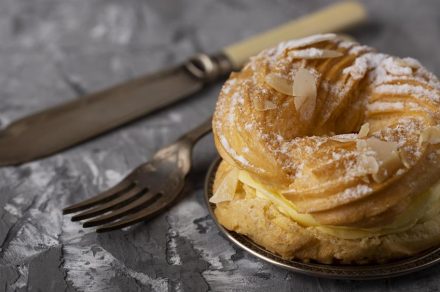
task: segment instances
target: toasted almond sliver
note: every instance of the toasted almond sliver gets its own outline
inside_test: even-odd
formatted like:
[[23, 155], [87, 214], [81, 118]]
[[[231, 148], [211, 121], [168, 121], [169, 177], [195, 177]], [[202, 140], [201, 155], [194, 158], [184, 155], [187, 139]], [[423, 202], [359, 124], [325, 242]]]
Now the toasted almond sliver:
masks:
[[301, 108], [306, 101], [307, 100], [307, 96], [295, 96], [294, 99], [295, 107], [297, 110], [299, 112]]
[[335, 141], [344, 143], [353, 142], [355, 141], [357, 137], [353, 134], [342, 134], [338, 135], [334, 135], [330, 137], [330, 139]]
[[374, 181], [379, 183], [382, 182], [397, 171], [403, 164], [399, 155], [398, 144], [394, 142], [383, 141], [374, 137], [370, 137], [372, 138], [358, 140], [356, 144], [358, 151], [364, 152], [369, 150], [374, 152], [374, 156], [370, 156], [364, 153], [361, 160], [365, 169], [367, 173], [371, 174]]
[[386, 160], [382, 161], [382, 163], [378, 172], [372, 175], [373, 180], [374, 180], [379, 183], [382, 182], [397, 171], [402, 165], [403, 164], [401, 160], [397, 151], [393, 151]]
[[271, 87], [277, 91], [284, 94], [288, 95], [293, 96], [293, 89], [292, 91], [293, 86], [293, 82], [278, 75], [274, 73], [271, 73], [267, 75], [266, 74], [265, 79], [266, 83]]
[[381, 161], [385, 161], [391, 154], [393, 152], [398, 150], [398, 143], [394, 142], [383, 141], [377, 138], [373, 137], [366, 139], [367, 146], [376, 153], [376, 157]]
[[430, 126], [422, 131], [419, 138], [419, 143], [420, 145], [424, 143], [425, 142], [432, 144], [436, 144], [440, 143], [440, 127], [438, 126]]
[[331, 137], [330, 139], [341, 143], [346, 143], [353, 142], [353, 140], [340, 138]]
[[339, 57], [343, 55], [343, 53], [335, 50], [320, 49], [314, 48], [307, 48], [309, 49], [291, 51], [289, 54], [291, 57], [299, 59], [315, 59], [334, 58]]
[[281, 49], [285, 49], [285, 48], [289, 49], [293, 49], [302, 47], [310, 45], [324, 41], [332, 40], [337, 38], [337, 35], [332, 33], [329, 33], [325, 34], [319, 34], [306, 37], [298, 39], [291, 40], [281, 44]]
[[376, 159], [381, 162], [379, 171], [373, 175], [373, 179], [377, 182], [381, 182], [394, 173], [402, 166], [402, 162], [399, 156], [398, 149], [398, 144], [395, 142], [382, 141], [374, 137], [372, 137], [366, 140], [367, 147], [374, 151]]
[[[293, 88], [293, 92], [294, 96], [298, 97], [303, 97], [312, 98], [316, 99], [317, 91], [316, 85], [316, 81], [314, 76], [311, 72], [306, 69], [302, 68], [300, 68], [296, 73], [294, 77]], [[301, 103], [300, 105], [299, 103], [297, 108], [301, 108]], [[297, 105], [296, 102], [295, 105]]]
[[233, 168], [226, 174], [215, 193], [214, 194], [209, 200], [209, 202], [217, 204], [223, 202], [227, 201], [231, 201], [234, 197], [238, 183], [238, 179], [239, 173], [238, 169], [234, 168]]
[[376, 174], [379, 170], [379, 166], [378, 162], [374, 157], [370, 156], [366, 156], [364, 162], [363, 160], [363, 165], [367, 172], [368, 173], [372, 174]]
[[304, 121], [308, 121], [312, 119], [315, 110], [316, 104], [316, 98], [312, 97], [310, 97], [306, 99], [306, 100], [303, 104], [300, 109], [301, 112], [300, 113], [301, 119]]
[[356, 146], [357, 150], [362, 152], [367, 150], [367, 145], [366, 140], [362, 139], [361, 140], [357, 140], [356, 142]]
[[408, 152], [407, 152], [402, 149], [400, 149], [399, 152], [400, 159], [405, 167], [409, 169], [410, 168], [412, 163], [409, 157]]
[[369, 132], [369, 123], [366, 123], [362, 125], [358, 134], [359, 139], [360, 138], [363, 138], [367, 136]]
[[315, 76], [306, 69], [300, 68], [297, 72], [294, 77], [293, 88], [293, 92], [295, 96], [294, 103], [295, 103], [295, 107], [300, 116], [302, 120], [309, 120], [312, 118], [316, 105], [316, 100], [317, 92]]

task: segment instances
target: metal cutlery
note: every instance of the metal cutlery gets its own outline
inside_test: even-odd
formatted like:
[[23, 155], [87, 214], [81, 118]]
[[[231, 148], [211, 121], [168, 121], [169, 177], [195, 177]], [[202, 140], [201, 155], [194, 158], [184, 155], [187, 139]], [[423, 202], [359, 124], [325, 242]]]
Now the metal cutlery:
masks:
[[148, 75], [116, 86], [34, 114], [11, 123], [8, 127], [0, 131], [0, 165], [15, 165], [50, 155], [108, 131], [184, 98], [200, 90], [210, 82], [220, 79], [234, 70], [240, 69], [250, 56], [254, 55], [263, 49], [289, 39], [302, 37], [313, 34], [340, 31], [365, 20], [366, 14], [364, 7], [356, 1], [343, 1], [311, 14], [285, 24], [274, 29], [236, 44], [225, 47], [220, 53], [211, 56], [204, 54], [200, 54], [181, 65], [152, 75]]
[[72, 217], [72, 221], [87, 220], [83, 223], [83, 227], [99, 226], [96, 232], [104, 232], [122, 228], [147, 219], [160, 213], [172, 204], [183, 190], [185, 179], [191, 167], [191, 156], [192, 148], [198, 140], [211, 131], [211, 117], [202, 124], [185, 134], [174, 143], [159, 150], [150, 161], [140, 165], [115, 186], [91, 198], [63, 209], [63, 214], [75, 213], [80, 212]]

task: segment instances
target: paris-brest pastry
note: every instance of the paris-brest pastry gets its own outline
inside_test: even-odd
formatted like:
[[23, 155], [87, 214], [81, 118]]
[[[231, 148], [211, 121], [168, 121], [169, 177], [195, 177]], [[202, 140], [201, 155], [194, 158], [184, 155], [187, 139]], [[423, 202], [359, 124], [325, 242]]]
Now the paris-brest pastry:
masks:
[[233, 73], [223, 86], [216, 107], [213, 122], [215, 144], [223, 160], [216, 172], [212, 201], [215, 205], [215, 214], [219, 222], [227, 229], [247, 236], [260, 245], [284, 258], [327, 263], [354, 263], [381, 262], [412, 255], [440, 244], [440, 84], [437, 78], [413, 58], [399, 58], [377, 52], [370, 47], [353, 42], [333, 34], [323, 34], [282, 43], [257, 55], [239, 72]]

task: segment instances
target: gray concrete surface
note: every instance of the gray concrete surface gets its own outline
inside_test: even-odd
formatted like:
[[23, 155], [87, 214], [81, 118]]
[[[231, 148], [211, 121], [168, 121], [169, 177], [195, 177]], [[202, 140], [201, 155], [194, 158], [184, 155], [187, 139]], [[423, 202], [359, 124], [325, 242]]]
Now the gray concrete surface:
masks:
[[[191, 187], [185, 199], [162, 216], [136, 226], [130, 230], [98, 235], [61, 215], [60, 209], [66, 205], [91, 196], [115, 183], [138, 164], [147, 159], [156, 150], [208, 116], [212, 111], [220, 85], [216, 85], [191, 99], [94, 140], [54, 156], [17, 167], [0, 167], [0, 291], [202, 291], [437, 291], [440, 286], [440, 266], [396, 279], [365, 282], [325, 280], [299, 275], [271, 266], [236, 248], [221, 236], [208, 215], [202, 199], [202, 184], [206, 170], [215, 153], [211, 137], [206, 138], [196, 147], [194, 172], [191, 176]], [[14, 120], [32, 112], [107, 86], [145, 72], [151, 72], [179, 62], [198, 51], [213, 52], [228, 44], [324, 6], [332, 1], [246, 0], [125, 0], [0, 0], [0, 128]], [[351, 33], [361, 41], [393, 55], [416, 57], [436, 74], [440, 73], [440, 2], [436, 0], [417, 1], [405, 0], [364, 0], [371, 14], [369, 23]]]

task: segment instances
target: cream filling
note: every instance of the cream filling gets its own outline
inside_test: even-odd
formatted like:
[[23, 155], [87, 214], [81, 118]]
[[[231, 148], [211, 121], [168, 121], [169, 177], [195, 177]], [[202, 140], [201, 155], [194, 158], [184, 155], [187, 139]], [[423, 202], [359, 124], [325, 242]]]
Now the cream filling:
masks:
[[313, 216], [309, 214], [299, 213], [293, 203], [285, 198], [279, 191], [269, 188], [258, 182], [251, 177], [247, 171], [239, 170], [238, 180], [244, 184], [256, 190], [256, 196], [270, 201], [275, 205], [280, 212], [291, 218], [299, 224], [306, 227], [316, 228], [321, 232], [326, 233], [339, 238], [346, 239], [356, 239], [402, 232], [412, 227], [420, 220], [431, 205], [440, 199], [440, 181], [426, 192], [418, 196], [414, 200], [408, 209], [403, 213], [397, 216], [391, 224], [375, 228], [360, 228], [339, 226], [325, 225], [320, 224]]

